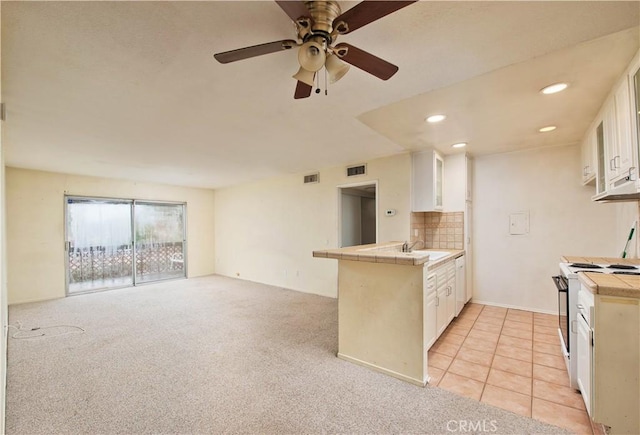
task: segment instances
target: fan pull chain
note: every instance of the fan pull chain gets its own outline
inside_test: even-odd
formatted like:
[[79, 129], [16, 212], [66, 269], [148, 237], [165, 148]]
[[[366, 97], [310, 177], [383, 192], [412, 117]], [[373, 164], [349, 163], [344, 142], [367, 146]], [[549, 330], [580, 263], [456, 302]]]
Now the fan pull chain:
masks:
[[327, 71], [326, 66], [324, 70], [325, 72], [324, 76], [325, 80], [325, 96], [329, 95], [328, 94], [327, 76]]

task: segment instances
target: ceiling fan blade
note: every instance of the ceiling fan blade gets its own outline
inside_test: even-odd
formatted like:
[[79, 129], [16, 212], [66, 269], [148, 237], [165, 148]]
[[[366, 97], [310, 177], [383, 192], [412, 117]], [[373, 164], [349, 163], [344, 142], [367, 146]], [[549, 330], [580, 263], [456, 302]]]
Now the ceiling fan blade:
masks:
[[307, 84], [300, 81], [298, 81], [297, 84], [294, 95], [294, 99], [297, 99], [306, 98], [310, 96], [312, 92], [312, 87]]
[[309, 11], [303, 1], [288, 1], [276, 0], [276, 2], [283, 10], [293, 21], [297, 21], [300, 17], [310, 17]]
[[290, 49], [297, 45], [296, 41], [292, 40], [282, 40], [238, 49], [214, 54], [214, 58], [219, 62], [224, 64], [262, 55]]
[[[337, 52], [340, 59], [379, 78], [383, 80], [387, 80], [395, 74], [399, 68], [392, 64], [365, 51], [346, 43], [340, 43], [335, 46], [334, 51], [336, 54]], [[346, 54], [340, 55], [341, 49], [343, 50], [347, 48]]]
[[334, 28], [337, 23], [341, 21], [345, 22], [349, 26], [347, 30], [341, 33], [346, 34], [354, 31], [368, 24], [411, 4], [418, 0], [408, 1], [387, 1], [365, 0], [343, 13], [334, 20]]

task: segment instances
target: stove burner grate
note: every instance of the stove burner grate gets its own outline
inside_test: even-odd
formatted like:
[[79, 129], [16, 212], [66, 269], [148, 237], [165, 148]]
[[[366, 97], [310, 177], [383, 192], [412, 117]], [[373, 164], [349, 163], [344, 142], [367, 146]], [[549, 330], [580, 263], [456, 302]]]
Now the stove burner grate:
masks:
[[601, 266], [596, 264], [586, 263], [573, 263], [568, 266], [573, 267], [587, 269], [600, 269], [603, 267]]
[[613, 265], [609, 265], [608, 268], [613, 269], [629, 270], [633, 270], [637, 269], [637, 267], [632, 265], [624, 264], [611, 264]]
[[611, 273], [613, 274], [630, 275], [640, 275], [640, 272], [626, 271], [615, 271]]

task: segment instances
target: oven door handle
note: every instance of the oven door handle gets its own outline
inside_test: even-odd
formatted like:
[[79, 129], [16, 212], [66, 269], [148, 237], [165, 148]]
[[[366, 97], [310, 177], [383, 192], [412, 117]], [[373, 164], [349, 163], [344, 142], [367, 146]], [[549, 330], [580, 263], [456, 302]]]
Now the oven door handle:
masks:
[[568, 291], [568, 287], [566, 283], [565, 278], [560, 275], [556, 276], [552, 276], [552, 278], [555, 284], [558, 291], [561, 292], [566, 292]]

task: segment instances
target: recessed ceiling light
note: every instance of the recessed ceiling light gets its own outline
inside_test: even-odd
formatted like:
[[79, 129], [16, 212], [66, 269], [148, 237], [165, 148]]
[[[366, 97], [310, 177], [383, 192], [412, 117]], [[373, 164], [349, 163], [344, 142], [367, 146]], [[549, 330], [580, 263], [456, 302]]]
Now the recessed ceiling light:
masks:
[[467, 144], [468, 143], [460, 142], [462, 143], [457, 143], [452, 145], [453, 148], [462, 148], [466, 146]]
[[564, 90], [568, 87], [568, 83], [557, 83], [544, 87], [540, 92], [544, 94], [552, 94], [563, 91]]
[[443, 121], [446, 117], [447, 116], [440, 114], [436, 114], [438, 115], [432, 115], [426, 118], [426, 121], [430, 123], [435, 123]]
[[556, 129], [556, 126], [545, 126], [547, 127], [540, 128], [539, 131], [542, 132], [548, 132], [552, 131]]

